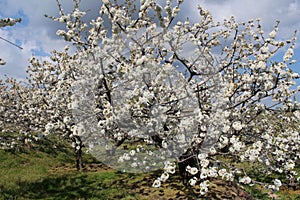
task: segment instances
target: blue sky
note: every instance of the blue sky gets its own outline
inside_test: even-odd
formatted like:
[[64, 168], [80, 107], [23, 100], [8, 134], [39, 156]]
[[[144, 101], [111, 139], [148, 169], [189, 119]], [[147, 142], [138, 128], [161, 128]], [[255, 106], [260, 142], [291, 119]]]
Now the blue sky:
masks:
[[[13, 17], [20, 17], [24, 20], [22, 22], [13, 27], [7, 27], [0, 29], [0, 36], [22, 46], [23, 50], [17, 48], [0, 39], [0, 57], [6, 61], [6, 65], [0, 67], [0, 78], [3, 78], [5, 75], [14, 77], [18, 79], [23, 79], [26, 75], [25, 71], [28, 64], [28, 60], [33, 54], [39, 56], [41, 60], [46, 60], [50, 52], [55, 49], [60, 51], [67, 44], [55, 34], [57, 29], [63, 28], [60, 24], [52, 21], [44, 17], [44, 14], [58, 16], [58, 9], [55, 0], [0, 0], [0, 18]], [[300, 33], [300, 0], [261, 0], [257, 1], [251, 0], [185, 0], [180, 17], [184, 18], [188, 17], [193, 21], [198, 16], [197, 11], [197, 4], [211, 11], [215, 21], [221, 21], [225, 18], [229, 18], [232, 14], [239, 21], [247, 21], [252, 18], [261, 18], [264, 29], [266, 33], [270, 32], [277, 19], [281, 21], [278, 35], [280, 39], [287, 39], [292, 37], [294, 30], [298, 30], [298, 36]], [[87, 18], [90, 19], [97, 15], [100, 4], [100, 0], [81, 0], [81, 6], [82, 10], [89, 10]], [[72, 0], [61, 0], [65, 11], [71, 10], [73, 5]], [[295, 53], [295, 58], [300, 62], [300, 47], [298, 44]], [[298, 63], [294, 68], [300, 74], [300, 67]]]

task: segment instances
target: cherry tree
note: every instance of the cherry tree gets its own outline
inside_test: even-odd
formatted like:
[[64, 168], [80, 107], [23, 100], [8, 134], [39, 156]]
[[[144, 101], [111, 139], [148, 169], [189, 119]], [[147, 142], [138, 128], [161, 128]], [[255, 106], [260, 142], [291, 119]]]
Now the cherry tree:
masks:
[[[98, 17], [86, 24], [83, 19], [86, 13], [79, 10], [79, 1], [75, 1], [74, 11], [66, 14], [57, 0], [60, 13], [60, 17], [46, 16], [67, 26], [65, 30], [58, 30], [57, 34], [75, 46], [75, 53], [71, 56], [67, 48], [62, 52], [54, 51], [50, 61], [41, 62], [33, 57], [28, 71], [31, 96], [26, 99], [25, 104], [31, 105], [36, 101], [30, 121], [46, 133], [60, 133], [72, 139], [78, 157], [77, 167], [81, 166], [80, 155], [81, 150], [84, 144], [93, 155], [114, 168], [130, 172], [145, 172], [161, 168], [165, 171], [152, 185], [157, 188], [175, 172], [177, 162], [186, 183], [199, 188], [203, 196], [208, 190], [210, 181], [216, 178], [237, 182], [241, 184], [260, 184], [270, 189], [278, 190], [281, 185], [294, 182], [298, 175], [295, 168], [299, 161], [299, 105], [294, 99], [298, 89], [294, 87], [299, 76], [291, 70], [291, 65], [295, 63], [293, 59], [296, 35], [289, 40], [283, 41], [276, 38], [280, 23], [276, 22], [271, 33], [264, 33], [259, 19], [239, 23], [232, 17], [221, 22], [214, 22], [210, 12], [198, 6], [199, 16], [197, 23], [192, 23], [187, 19], [182, 21], [177, 16], [183, 1], [166, 1], [161, 4], [154, 0], [143, 0], [138, 3], [127, 0], [122, 2], [103, 0]], [[256, 177], [252, 177], [244, 166], [251, 164], [258, 166], [255, 173], [276, 174], [276, 178], [260, 180]], [[279, 58], [283, 51], [283, 58]], [[26, 109], [22, 111], [28, 113]]]
[[[27, 144], [36, 139], [26, 131], [31, 128], [34, 121], [30, 121], [24, 116], [28, 115], [28, 112], [25, 112], [23, 107], [27, 100], [30, 95], [30, 89], [27, 87], [22, 87], [21, 82], [19, 82], [13, 78], [6, 77], [6, 80], [0, 80], [0, 110], [1, 116], [0, 122], [1, 126], [0, 130], [2, 131], [0, 138], [1, 147], [7, 149], [14, 148], [21, 144]], [[12, 18], [5, 18], [0, 20], [0, 28], [9, 26], [13, 26], [17, 23], [22, 22], [21, 18], [14, 19]], [[13, 45], [21, 49], [23, 48], [14, 43], [0, 36], [0, 39]], [[4, 65], [7, 63], [2, 59], [0, 57], [0, 65]], [[11, 133], [17, 133], [21, 133], [16, 135]]]
[[[143, 1], [138, 5], [129, 1], [122, 3], [103, 1], [99, 17], [87, 24], [79, 19], [86, 14], [76, 7], [72, 13], [64, 14], [60, 6], [60, 18], [50, 17], [55, 20], [66, 24], [66, 30], [58, 30], [57, 34], [74, 44], [79, 50], [80, 63], [78, 67], [79, 75], [74, 83], [74, 92], [72, 96], [72, 107], [75, 120], [74, 133], [83, 139], [96, 156], [100, 157], [104, 151], [109, 154], [107, 162], [114, 167], [134, 172], [148, 171], [160, 167], [165, 169], [163, 175], [154, 182], [154, 186], [159, 186], [174, 170], [175, 165], [171, 160], [181, 162], [194, 158], [184, 170], [190, 174], [188, 182], [192, 185], [199, 184], [203, 195], [207, 191], [210, 179], [218, 177], [228, 180], [234, 180], [243, 184], [257, 183], [273, 189], [278, 189], [282, 184], [279, 179], [266, 183], [251, 178], [243, 167], [238, 167], [238, 163], [258, 163], [262, 167], [258, 169], [265, 173], [273, 172], [285, 175], [292, 182], [298, 174], [294, 169], [299, 157], [299, 134], [297, 126], [293, 125], [299, 121], [298, 103], [292, 99], [298, 90], [292, 88], [299, 75], [291, 70], [290, 66], [295, 62], [292, 58], [296, 37], [286, 41], [276, 40], [279, 22], [275, 23], [274, 28], [269, 34], [265, 34], [258, 19], [245, 22], [238, 22], [232, 17], [216, 24], [209, 12], [199, 7], [199, 22], [191, 24], [189, 20], [181, 21], [176, 18], [183, 1], [167, 1], [162, 5], [153, 0]], [[135, 148], [127, 151], [120, 148], [123, 144], [132, 144]], [[286, 50], [281, 61], [277, 56], [282, 50]], [[82, 34], [88, 26], [88, 36]], [[232, 163], [224, 162], [224, 157], [230, 159]], [[186, 156], [181, 160], [177, 159], [181, 154]], [[116, 165], [113, 156], [118, 157]]]

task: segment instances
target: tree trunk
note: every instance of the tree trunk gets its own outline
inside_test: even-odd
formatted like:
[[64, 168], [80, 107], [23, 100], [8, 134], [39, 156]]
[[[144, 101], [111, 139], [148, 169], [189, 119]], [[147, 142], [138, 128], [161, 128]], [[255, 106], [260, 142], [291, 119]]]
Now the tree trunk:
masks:
[[82, 146], [80, 143], [75, 151], [76, 151], [76, 167], [78, 171], [81, 171], [83, 169], [82, 154]]
[[82, 154], [82, 150], [83, 144], [80, 138], [81, 137], [74, 137], [73, 142], [75, 142], [74, 151], [75, 151], [76, 163], [76, 167], [78, 171], [81, 171], [83, 168]]

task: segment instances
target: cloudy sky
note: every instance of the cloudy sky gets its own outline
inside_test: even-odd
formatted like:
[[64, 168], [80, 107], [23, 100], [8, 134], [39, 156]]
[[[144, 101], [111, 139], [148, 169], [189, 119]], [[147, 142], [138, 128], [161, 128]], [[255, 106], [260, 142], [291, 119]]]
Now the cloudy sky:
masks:
[[[21, 79], [26, 76], [25, 70], [28, 65], [28, 59], [33, 55], [38, 55], [42, 59], [46, 59], [50, 52], [54, 49], [60, 50], [67, 44], [55, 34], [57, 29], [63, 28], [60, 24], [44, 17], [44, 14], [58, 16], [58, 9], [55, 0], [0, 0], [0, 18], [13, 17], [21, 17], [23, 21], [15, 26], [2, 28], [0, 30], [0, 36], [23, 47], [23, 51], [0, 39], [0, 58], [4, 59], [8, 64], [0, 67], [0, 79], [6, 75]], [[238, 21], [247, 21], [252, 18], [261, 18], [265, 32], [271, 31], [277, 19], [281, 21], [279, 29], [279, 37], [282, 39], [290, 39], [296, 29], [300, 35], [300, 0], [261, 0], [257, 1], [251, 0], [185, 0], [183, 7], [183, 11], [180, 17], [184, 18], [189, 17], [192, 21], [196, 19], [197, 15], [197, 4], [211, 11], [216, 22], [234, 15]], [[87, 20], [96, 16], [101, 5], [100, 0], [81, 0], [81, 10], [88, 11]], [[65, 12], [70, 11], [73, 5], [72, 0], [61, 0]], [[300, 61], [300, 48], [296, 48], [295, 55], [296, 59]], [[300, 73], [300, 67], [296, 70]]]

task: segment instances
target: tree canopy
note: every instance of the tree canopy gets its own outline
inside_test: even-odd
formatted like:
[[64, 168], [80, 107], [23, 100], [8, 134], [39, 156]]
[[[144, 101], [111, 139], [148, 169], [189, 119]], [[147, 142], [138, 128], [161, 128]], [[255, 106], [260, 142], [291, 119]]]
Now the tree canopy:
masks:
[[[198, 6], [199, 15], [198, 22], [192, 24], [188, 19], [182, 20], [177, 17], [183, 0], [159, 2], [154, 0], [144, 0], [139, 3], [127, 0], [121, 2], [104, 0], [97, 17], [88, 23], [83, 20], [86, 12], [79, 10], [79, 1], [75, 0], [74, 11], [66, 14], [57, 0], [60, 16], [45, 16], [55, 21], [66, 25], [64, 30], [58, 30], [57, 34], [77, 49], [72, 55], [67, 47], [61, 52], [54, 50], [49, 61], [40, 61], [33, 56], [30, 60], [31, 64], [28, 68], [28, 86], [9, 79], [10, 86], [3, 86], [1, 90], [1, 126], [4, 131], [11, 131], [16, 128], [24, 134], [30, 132], [42, 132], [46, 135], [56, 133], [72, 139], [75, 151], [80, 155], [82, 147], [86, 146], [93, 155], [110, 166], [120, 170], [140, 173], [161, 168], [165, 171], [152, 185], [157, 188], [175, 172], [176, 164], [185, 164], [183, 172], [188, 174], [188, 183], [193, 186], [198, 185], [202, 195], [207, 192], [210, 178], [219, 178], [245, 184], [260, 184], [270, 189], [279, 189], [283, 182], [295, 181], [298, 175], [294, 168], [299, 162], [300, 151], [299, 122], [299, 104], [294, 99], [298, 91], [294, 86], [299, 75], [290, 69], [295, 62], [293, 58], [296, 36], [285, 42], [276, 38], [280, 23], [275, 21], [273, 30], [269, 33], [265, 34], [259, 19], [246, 22], [238, 22], [232, 17], [221, 22], [215, 22], [209, 11]], [[277, 178], [263, 182], [248, 174], [244, 167], [248, 163], [257, 163], [257, 172], [264, 174], [273, 173], [280, 174]], [[277, 55], [284, 50], [284, 55], [280, 60]], [[80, 157], [77, 164], [81, 164]]]

